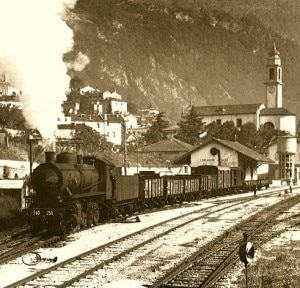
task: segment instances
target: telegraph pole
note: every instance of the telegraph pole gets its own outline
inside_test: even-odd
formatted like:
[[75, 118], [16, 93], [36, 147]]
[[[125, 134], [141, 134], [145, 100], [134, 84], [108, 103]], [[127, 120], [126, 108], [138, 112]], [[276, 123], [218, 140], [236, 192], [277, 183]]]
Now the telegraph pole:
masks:
[[137, 141], [137, 175], [139, 172], [139, 151], [138, 138]]
[[122, 126], [123, 126], [123, 134], [124, 138], [123, 136], [124, 146], [124, 175], [127, 175], [127, 150], [126, 135], [126, 126], [125, 119]]

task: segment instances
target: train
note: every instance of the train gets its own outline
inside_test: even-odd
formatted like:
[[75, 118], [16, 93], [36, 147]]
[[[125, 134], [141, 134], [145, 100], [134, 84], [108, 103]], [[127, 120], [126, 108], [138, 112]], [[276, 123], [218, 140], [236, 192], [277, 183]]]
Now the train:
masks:
[[69, 152], [63, 152], [56, 155], [51, 151], [45, 153], [45, 162], [37, 166], [33, 171], [30, 178], [30, 186], [34, 193], [25, 197], [25, 211], [32, 233], [36, 234], [45, 230], [52, 234], [61, 235], [96, 225], [100, 222], [105, 222], [127, 217], [143, 211], [183, 202], [197, 200], [205, 198], [244, 192], [265, 186], [267, 188], [271, 181], [261, 180], [244, 181], [243, 171], [238, 167], [202, 166], [192, 168], [190, 175], [166, 175], [162, 176], [152, 171], [142, 171], [135, 175], [122, 175], [122, 170], [110, 162], [94, 156], [84, 156]]

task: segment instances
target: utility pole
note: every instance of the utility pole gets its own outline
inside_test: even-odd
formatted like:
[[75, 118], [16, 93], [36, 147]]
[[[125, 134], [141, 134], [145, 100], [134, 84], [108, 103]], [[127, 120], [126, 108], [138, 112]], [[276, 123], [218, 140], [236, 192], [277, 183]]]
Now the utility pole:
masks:
[[124, 175], [127, 175], [127, 150], [126, 135], [127, 130], [126, 127], [125, 118], [122, 125], [123, 127], [123, 134], [124, 138], [123, 136], [124, 148]]
[[137, 141], [137, 175], [139, 172], [139, 151], [138, 138]]
[[29, 174], [30, 172], [29, 183], [29, 191], [31, 191], [31, 180], [33, 169], [33, 144], [35, 144], [41, 139], [40, 135], [39, 135], [32, 130], [31, 130], [28, 137], [29, 149], [29, 155], [30, 169]]

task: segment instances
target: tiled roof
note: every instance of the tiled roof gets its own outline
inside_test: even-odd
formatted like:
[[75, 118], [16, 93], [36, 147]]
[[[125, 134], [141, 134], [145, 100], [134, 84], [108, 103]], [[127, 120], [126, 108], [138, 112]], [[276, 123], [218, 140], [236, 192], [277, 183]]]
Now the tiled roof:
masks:
[[226, 105], [206, 106], [194, 106], [195, 112], [200, 116], [222, 115], [243, 114], [255, 114], [257, 111], [263, 104], [259, 103], [261, 104], [251, 104], [231, 105]]
[[70, 129], [74, 130], [75, 129], [75, 125], [73, 124], [58, 124], [58, 129]]
[[255, 160], [260, 163], [273, 163], [273, 161], [272, 160], [253, 150], [245, 146], [238, 142], [225, 140], [219, 139], [214, 138], [216, 141], [228, 147], [229, 147], [238, 152]]
[[263, 116], [268, 116], [285, 115], [296, 115], [292, 113], [287, 110], [288, 109], [282, 108], [266, 108], [262, 110], [260, 114]]
[[20, 103], [19, 99], [20, 98], [11, 96], [3, 95], [5, 96], [0, 96], [0, 101], [3, 102], [1, 101], [5, 102], [3, 101], [10, 102], [16, 102]]
[[[90, 122], [104, 122], [104, 116], [100, 115], [86, 115], [80, 114], [82, 115], [77, 114], [75, 115], [71, 115], [71, 121]], [[111, 123], [122, 123], [124, 120], [121, 116], [108, 114], [107, 117], [107, 121]]]
[[170, 138], [172, 139], [166, 139], [156, 143], [148, 145], [149, 146], [144, 147], [144, 152], [186, 152], [194, 148], [194, 146], [174, 138]]
[[270, 159], [247, 147], [243, 145], [238, 142], [235, 142], [221, 139], [213, 138], [213, 139], [209, 141], [204, 143], [181, 156], [177, 158], [172, 162], [177, 163], [182, 163], [183, 161], [190, 162], [190, 155], [195, 151], [204, 146], [208, 143], [214, 141], [219, 143], [236, 151], [241, 154], [246, 156], [258, 162], [259, 163], [272, 163], [274, 162]]

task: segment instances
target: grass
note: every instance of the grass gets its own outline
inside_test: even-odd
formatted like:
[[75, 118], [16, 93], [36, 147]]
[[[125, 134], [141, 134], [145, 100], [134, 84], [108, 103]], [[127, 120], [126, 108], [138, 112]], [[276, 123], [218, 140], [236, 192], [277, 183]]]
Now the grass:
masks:
[[[287, 244], [283, 244], [282, 246], [274, 247], [270, 250], [263, 250], [259, 259], [252, 264], [248, 269], [248, 287], [255, 288], [296, 288], [300, 287], [300, 251], [299, 247], [300, 241], [294, 241]], [[246, 287], [245, 274], [239, 276], [236, 282], [237, 286], [234, 287]]]

